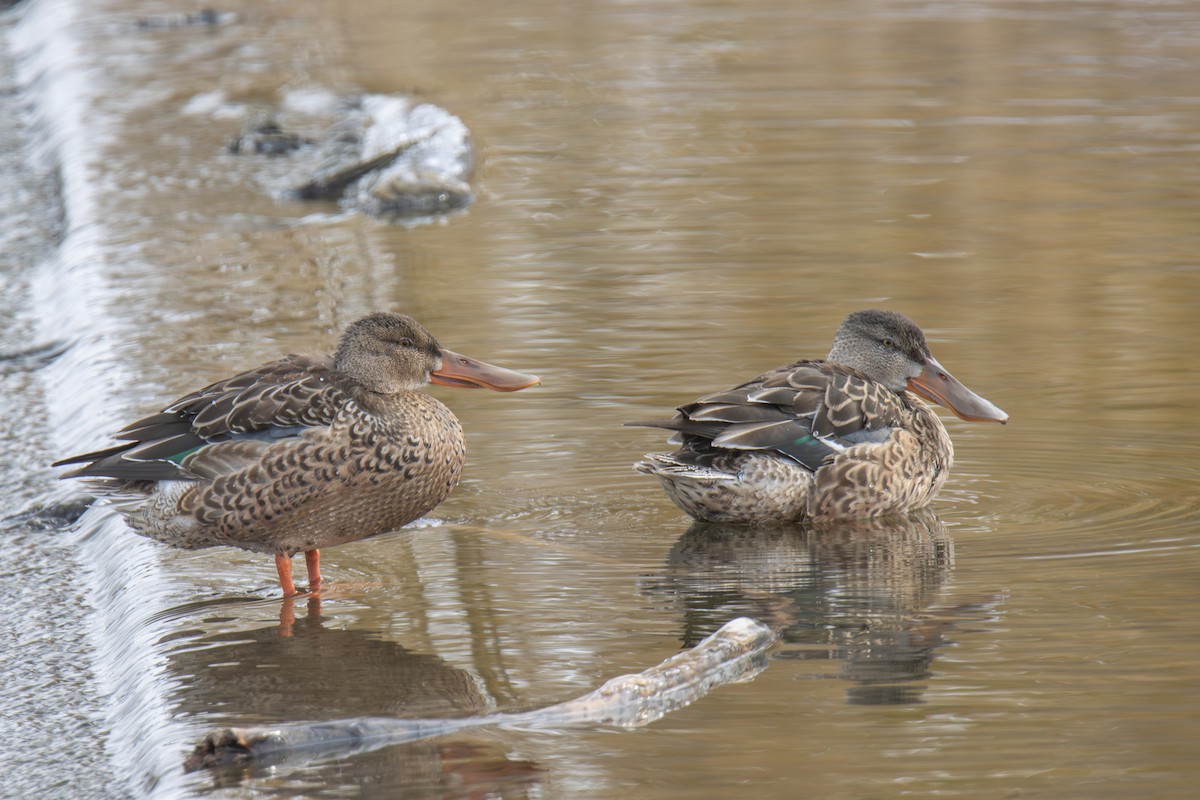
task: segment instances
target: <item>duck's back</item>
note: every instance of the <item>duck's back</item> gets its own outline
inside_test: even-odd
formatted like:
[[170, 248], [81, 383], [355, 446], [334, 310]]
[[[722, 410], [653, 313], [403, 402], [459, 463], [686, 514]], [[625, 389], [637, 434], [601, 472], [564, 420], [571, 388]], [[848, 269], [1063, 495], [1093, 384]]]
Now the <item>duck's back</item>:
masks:
[[649, 454], [638, 466], [638, 470], [658, 477], [674, 502], [698, 520], [729, 522], [768, 522], [865, 517], [906, 511], [929, 504], [944, 481], [952, 458], [951, 444], [938, 417], [915, 396], [890, 390], [852, 368], [825, 361], [803, 361], [770, 371], [732, 389], [705, 396], [685, 406], [671, 419], [639, 424], [676, 430], [676, 452]]

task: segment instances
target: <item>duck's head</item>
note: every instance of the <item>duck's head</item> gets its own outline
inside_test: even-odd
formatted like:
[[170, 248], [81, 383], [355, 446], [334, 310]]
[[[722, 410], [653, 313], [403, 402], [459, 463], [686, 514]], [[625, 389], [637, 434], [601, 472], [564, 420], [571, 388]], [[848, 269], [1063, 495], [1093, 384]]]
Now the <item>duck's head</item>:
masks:
[[432, 383], [467, 388], [485, 388], [505, 392], [516, 391], [541, 383], [537, 377], [481, 362], [443, 348], [425, 328], [408, 316], [387, 312], [375, 312], [354, 322], [345, 330], [334, 357], [334, 366], [368, 390], [384, 395], [415, 390]]
[[892, 311], [866, 310], [852, 313], [839, 326], [828, 360], [857, 369], [875, 381], [897, 392], [909, 390], [934, 403], [944, 406], [965, 420], [1007, 422], [1008, 415], [992, 403], [973, 392], [955, 378], [932, 356], [923, 333], [917, 325], [904, 315]]

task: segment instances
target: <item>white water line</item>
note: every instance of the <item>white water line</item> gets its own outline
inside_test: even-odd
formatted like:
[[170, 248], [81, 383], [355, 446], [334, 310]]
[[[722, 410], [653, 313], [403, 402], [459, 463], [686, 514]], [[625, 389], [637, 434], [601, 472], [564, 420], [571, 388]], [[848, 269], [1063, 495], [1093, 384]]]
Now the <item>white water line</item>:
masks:
[[[33, 157], [59, 171], [66, 232], [57, 253], [37, 269], [32, 294], [42, 341], [72, 341], [71, 349], [43, 371], [48, 418], [63, 455], [105, 442], [104, 432], [116, 429], [125, 411], [117, 402], [123, 382], [133, 379], [115, 355], [128, 324], [109, 311], [120, 306], [103, 300], [112, 297], [110, 239], [115, 232], [106, 227], [99, 189], [104, 180], [102, 144], [115, 133], [99, 110], [98, 97], [117, 90], [104, 85], [104, 73], [79, 32], [106, 24], [104, 5], [73, 0], [40, 0], [30, 4], [10, 34], [21, 84], [29, 94], [33, 117], [29, 128], [40, 136]], [[76, 553], [90, 608], [62, 610], [89, 615], [91, 666], [101, 695], [106, 698], [106, 748], [116, 773], [125, 783], [112, 796], [167, 797], [179, 796], [179, 754], [174, 744], [186, 736], [173, 721], [167, 695], [170, 679], [155, 645], [168, 630], [158, 613], [171, 605], [170, 586], [154, 544], [131, 534], [112, 511], [92, 508], [79, 522]], [[79, 488], [62, 485], [64, 495]]]

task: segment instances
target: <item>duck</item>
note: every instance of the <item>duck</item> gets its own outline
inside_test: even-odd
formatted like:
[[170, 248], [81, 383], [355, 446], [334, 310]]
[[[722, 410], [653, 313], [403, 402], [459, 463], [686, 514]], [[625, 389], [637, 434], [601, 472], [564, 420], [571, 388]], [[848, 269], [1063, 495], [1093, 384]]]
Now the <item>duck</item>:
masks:
[[410, 316], [376, 311], [347, 326], [332, 356], [289, 355], [189, 392], [157, 412], [131, 423], [112, 436], [119, 444], [56, 461], [54, 467], [72, 466], [61, 478], [87, 478], [99, 498], [114, 505], [134, 532], [183, 550], [227, 546], [273, 555], [284, 597], [296, 596], [291, 557], [304, 552], [310, 593], [321, 589], [320, 550], [389, 532], [425, 515], [445, 500], [458, 483], [467, 457], [462, 426], [450, 409], [422, 390], [429, 384], [512, 392], [540, 384], [538, 377], [489, 364], [448, 350]]
[[727, 390], [712, 393], [680, 407], [672, 418], [625, 423], [673, 431], [674, 452], [647, 453], [634, 467], [640, 473], [656, 477], [674, 504], [700, 522], [751, 524], [822, 522], [905, 514], [928, 506], [940, 491], [953, 464], [953, 445], [941, 420], [927, 402], [943, 406], [964, 420], [1008, 423], [1008, 414], [955, 379], [932, 355], [923, 331], [909, 317], [891, 310], [867, 309], [849, 314], [840, 325], [826, 359], [802, 360], [771, 370]]

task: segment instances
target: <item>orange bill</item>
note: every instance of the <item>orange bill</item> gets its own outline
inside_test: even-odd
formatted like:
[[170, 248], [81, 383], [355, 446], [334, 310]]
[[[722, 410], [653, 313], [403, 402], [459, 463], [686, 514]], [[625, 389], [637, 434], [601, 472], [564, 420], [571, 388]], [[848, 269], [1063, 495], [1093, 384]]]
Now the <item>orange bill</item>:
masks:
[[1008, 415], [989, 401], [973, 392], [955, 378], [931, 356], [922, 374], [908, 380], [908, 388], [915, 393], [932, 402], [946, 407], [962, 419], [970, 421], [995, 421], [1003, 424], [1008, 421]]
[[441, 353], [443, 366], [431, 373], [430, 381], [435, 384], [465, 388], [485, 388], [502, 392], [513, 392], [539, 384], [540, 380], [538, 377], [492, 365], [443, 349]]

